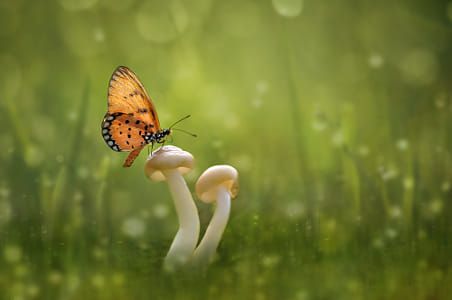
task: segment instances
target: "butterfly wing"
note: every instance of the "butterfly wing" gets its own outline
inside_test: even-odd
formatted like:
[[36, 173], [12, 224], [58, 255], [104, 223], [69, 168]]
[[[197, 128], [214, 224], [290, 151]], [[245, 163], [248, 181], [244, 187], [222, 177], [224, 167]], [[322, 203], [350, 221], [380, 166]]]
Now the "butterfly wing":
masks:
[[157, 132], [160, 128], [158, 116], [155, 107], [139, 79], [133, 71], [126, 67], [120, 65], [114, 72], [110, 80], [108, 92], [108, 111], [110, 114], [117, 113], [126, 113], [147, 124], [152, 124]]
[[108, 111], [102, 123], [102, 134], [105, 141], [110, 148], [116, 151], [131, 151], [124, 164], [125, 167], [130, 166], [143, 148], [147, 144], [145, 139], [146, 133], [154, 133], [160, 130], [160, 126], [156, 110], [150, 98], [136, 75], [127, 67], [120, 66], [114, 72], [110, 80], [108, 92]]
[[145, 146], [146, 142], [145, 136], [150, 132], [152, 133], [154, 128], [152, 124], [148, 125], [132, 116], [128, 114], [118, 113], [110, 114], [108, 112], [104, 118], [102, 131], [103, 137], [112, 150], [119, 151], [132, 151]]

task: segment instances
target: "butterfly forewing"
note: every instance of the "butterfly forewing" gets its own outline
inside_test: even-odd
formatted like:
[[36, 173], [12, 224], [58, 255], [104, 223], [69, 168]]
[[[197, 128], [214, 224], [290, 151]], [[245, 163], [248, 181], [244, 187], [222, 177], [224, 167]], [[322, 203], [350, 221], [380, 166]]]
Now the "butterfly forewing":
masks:
[[137, 76], [128, 68], [120, 65], [114, 72], [110, 80], [108, 95], [108, 111], [110, 114], [118, 112], [131, 114], [136, 118], [148, 124], [153, 124], [156, 131], [159, 130], [160, 126], [156, 110], [151, 100]]

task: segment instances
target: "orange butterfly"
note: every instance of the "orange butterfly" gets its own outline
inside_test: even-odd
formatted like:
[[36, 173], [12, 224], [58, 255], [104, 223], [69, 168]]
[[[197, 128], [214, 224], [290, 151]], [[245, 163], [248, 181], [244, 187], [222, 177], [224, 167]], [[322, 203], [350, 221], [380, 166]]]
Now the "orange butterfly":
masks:
[[101, 128], [103, 138], [109, 147], [115, 151], [131, 151], [123, 165], [125, 167], [130, 167], [140, 152], [147, 144], [164, 143], [166, 137], [171, 134], [171, 129], [161, 129], [155, 107], [140, 81], [134, 72], [126, 67], [120, 66], [113, 73], [110, 80], [108, 92], [108, 110], [102, 122]]

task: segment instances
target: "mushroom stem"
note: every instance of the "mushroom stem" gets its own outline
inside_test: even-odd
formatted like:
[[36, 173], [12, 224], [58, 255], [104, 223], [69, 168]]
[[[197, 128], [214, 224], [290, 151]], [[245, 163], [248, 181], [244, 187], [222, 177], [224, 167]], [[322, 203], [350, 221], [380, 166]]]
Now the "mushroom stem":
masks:
[[164, 265], [166, 270], [171, 270], [186, 263], [191, 256], [195, 248], [198, 241], [200, 224], [199, 219], [198, 212], [193, 200], [192, 196], [181, 174], [175, 169], [162, 170], [162, 172], [167, 180], [169, 187], [177, 212], [179, 223], [179, 229], [173, 241], [165, 259]]
[[192, 261], [195, 266], [202, 267], [210, 263], [213, 258], [226, 226], [229, 218], [231, 203], [231, 197], [228, 189], [224, 186], [219, 186], [217, 193], [217, 206], [203, 238], [193, 254]]

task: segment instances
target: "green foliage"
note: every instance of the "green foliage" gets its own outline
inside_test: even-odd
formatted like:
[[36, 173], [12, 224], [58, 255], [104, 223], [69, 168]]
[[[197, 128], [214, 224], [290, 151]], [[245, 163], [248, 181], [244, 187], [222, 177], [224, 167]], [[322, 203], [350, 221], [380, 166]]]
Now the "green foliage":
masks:
[[[450, 139], [452, 106], [452, 4], [445, 1], [336, 1], [278, 0], [256, 1], [175, 0], [159, 1], [60, 0], [56, 1], [1, 1], [0, 6], [0, 146], [0, 299], [428, 299], [446, 299], [452, 292], [451, 246], [452, 227], [452, 144]], [[121, 168], [125, 156], [108, 149], [100, 135], [100, 123], [105, 112], [108, 78], [118, 65], [127, 65], [137, 73], [156, 104], [163, 127], [189, 113], [193, 117], [179, 126], [199, 135], [196, 139], [176, 131], [173, 143], [196, 156], [196, 167], [186, 178], [191, 189], [202, 171], [213, 164], [224, 163], [235, 166], [240, 172], [240, 191], [216, 259], [206, 275], [165, 274], [160, 267], [177, 228], [177, 220], [166, 184], [149, 182], [143, 175], [144, 151], [130, 169]], [[210, 220], [211, 207], [198, 202], [203, 230]]]

